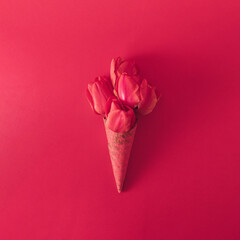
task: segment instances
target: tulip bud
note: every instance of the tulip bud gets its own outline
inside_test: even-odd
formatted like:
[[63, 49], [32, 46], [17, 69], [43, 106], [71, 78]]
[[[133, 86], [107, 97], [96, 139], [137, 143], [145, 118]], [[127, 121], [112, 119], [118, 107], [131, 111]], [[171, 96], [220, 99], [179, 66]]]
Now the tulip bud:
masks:
[[156, 90], [156, 88], [149, 85], [146, 79], [143, 79], [141, 84], [140, 87], [140, 100], [138, 108], [138, 112], [143, 115], [147, 115], [147, 114], [151, 113], [159, 99], [159, 95]]
[[132, 129], [136, 121], [135, 116], [133, 109], [127, 106], [124, 106], [119, 100], [115, 99], [109, 99], [106, 105], [106, 116], [107, 114], [106, 121], [106, 126], [110, 129], [115, 132], [127, 132]]
[[119, 99], [125, 104], [133, 108], [136, 108], [138, 105], [140, 101], [140, 94], [139, 79], [134, 77], [134, 78], [129, 76], [125, 74], [123, 74], [119, 77], [118, 81], [117, 90]]
[[125, 74], [131, 77], [135, 77], [138, 76], [138, 70], [136, 66], [134, 61], [126, 60], [123, 59], [119, 57], [116, 59], [112, 59], [110, 67], [110, 76], [114, 89], [117, 83], [118, 78], [123, 74]]
[[94, 82], [88, 84], [87, 95], [89, 102], [92, 108], [96, 113], [101, 115], [105, 115], [106, 103], [108, 99], [114, 97], [113, 91], [113, 87], [112, 87], [109, 79], [105, 77], [97, 77]]

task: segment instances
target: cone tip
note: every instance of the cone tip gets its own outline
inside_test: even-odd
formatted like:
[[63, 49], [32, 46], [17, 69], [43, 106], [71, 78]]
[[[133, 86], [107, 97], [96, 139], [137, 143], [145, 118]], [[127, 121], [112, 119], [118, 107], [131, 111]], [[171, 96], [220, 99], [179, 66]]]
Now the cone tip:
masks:
[[118, 193], [121, 193], [121, 188], [117, 188]]

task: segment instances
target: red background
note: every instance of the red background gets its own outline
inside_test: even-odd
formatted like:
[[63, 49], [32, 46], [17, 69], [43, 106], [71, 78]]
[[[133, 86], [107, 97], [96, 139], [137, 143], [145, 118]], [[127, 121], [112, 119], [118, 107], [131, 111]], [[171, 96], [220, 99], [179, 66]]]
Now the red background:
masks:
[[[46, 240], [78, 239], [117, 240], [174, 239], [182, 240], [222, 239], [235, 240], [240, 239], [240, 103], [239, 99], [240, 77], [239, 17], [240, 5], [239, 0], [201, 0], [191, 1], [157, 0], [129, 1], [94, 0], [82, 1], [70, 0], [64, 1], [0, 0], [0, 240], [7, 240]], [[131, 156], [123, 193], [117, 194], [108, 153], [103, 123], [100, 117], [93, 114], [86, 99], [85, 91], [87, 84], [100, 74], [108, 74], [111, 57], [135, 58], [143, 77], [145, 77], [162, 92], [162, 98], [152, 114], [140, 119]]]

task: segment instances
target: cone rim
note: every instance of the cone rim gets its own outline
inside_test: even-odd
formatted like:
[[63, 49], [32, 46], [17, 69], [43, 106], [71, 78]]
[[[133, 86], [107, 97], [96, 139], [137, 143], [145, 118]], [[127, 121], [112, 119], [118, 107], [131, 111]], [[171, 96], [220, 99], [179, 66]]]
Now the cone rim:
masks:
[[134, 130], [135, 128], [136, 130], [137, 124], [137, 119], [135, 122], [133, 126], [129, 131], [125, 132], [116, 132], [112, 130], [106, 126], [106, 118], [103, 118], [105, 128], [109, 129], [107, 130], [110, 131], [116, 134], [122, 134], [120, 135], [125, 134], [127, 134]]

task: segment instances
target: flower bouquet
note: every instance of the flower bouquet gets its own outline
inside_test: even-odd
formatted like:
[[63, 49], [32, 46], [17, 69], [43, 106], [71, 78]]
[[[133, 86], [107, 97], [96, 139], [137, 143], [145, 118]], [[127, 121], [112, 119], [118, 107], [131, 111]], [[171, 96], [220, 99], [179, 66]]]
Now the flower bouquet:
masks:
[[159, 99], [159, 95], [155, 88], [150, 85], [146, 79], [140, 79], [138, 68], [137, 68], [134, 61], [123, 59], [119, 57], [115, 59], [112, 59], [110, 67], [110, 77], [100, 76], [95, 79], [95, 81], [88, 84], [87, 93], [88, 100], [94, 112], [103, 117], [107, 137], [109, 153], [111, 161], [116, 184], [119, 194], [122, 190], [132, 146], [137, 125], [137, 119], [139, 115], [148, 115], [154, 108]]

